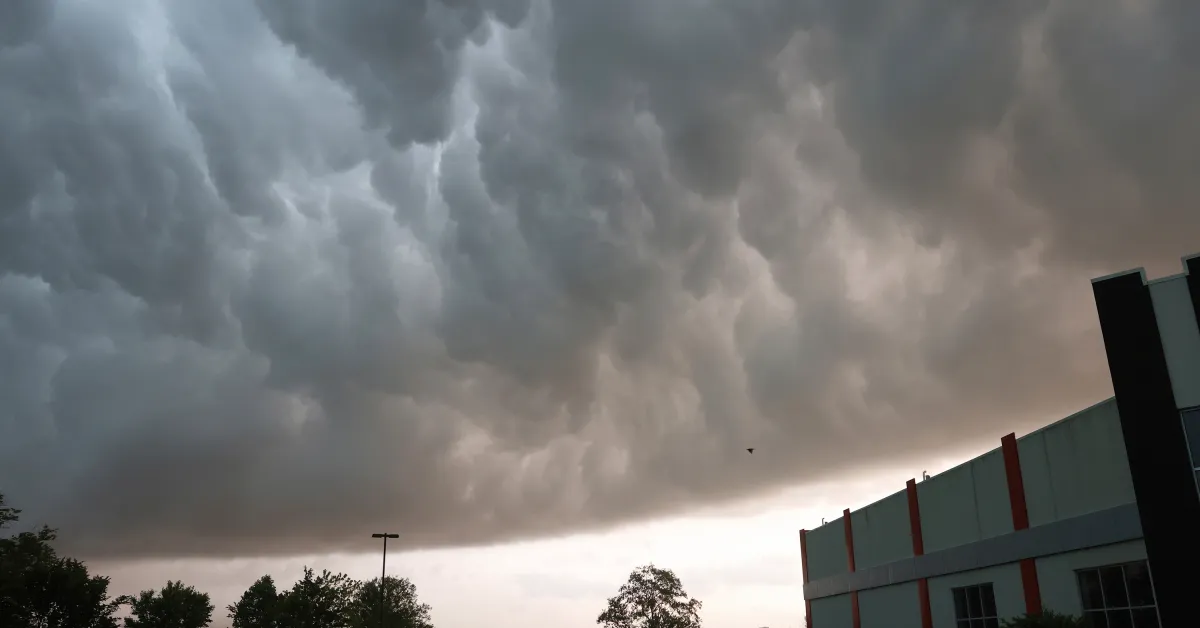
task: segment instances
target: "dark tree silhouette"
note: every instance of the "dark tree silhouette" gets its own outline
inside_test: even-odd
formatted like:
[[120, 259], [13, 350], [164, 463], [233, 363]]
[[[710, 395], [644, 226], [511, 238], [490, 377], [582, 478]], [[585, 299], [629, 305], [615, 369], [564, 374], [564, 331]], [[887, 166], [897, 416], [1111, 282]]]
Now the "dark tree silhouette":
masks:
[[700, 628], [702, 624], [698, 613], [703, 603], [687, 595], [680, 580], [671, 570], [659, 568], [652, 564], [635, 569], [625, 584], [621, 586], [616, 596], [608, 600], [607, 608], [598, 616], [597, 623], [606, 628]]
[[320, 575], [314, 575], [312, 568], [305, 567], [303, 577], [293, 585], [292, 589], [280, 597], [280, 626], [291, 628], [348, 628], [356, 594], [361, 585], [344, 574], [334, 574], [325, 569]]
[[264, 575], [246, 590], [237, 603], [227, 607], [233, 628], [280, 628], [281, 598], [270, 575]]
[[1028, 614], [1008, 619], [1001, 622], [1001, 628], [1084, 628], [1090, 625], [1081, 618], [1069, 615], [1060, 614], [1049, 610], [1044, 609], [1040, 614]]
[[124, 628], [202, 628], [210, 624], [214, 608], [208, 595], [178, 581], [168, 581], [160, 592], [150, 590], [142, 591], [137, 597], [127, 596], [120, 600], [130, 605], [131, 616], [124, 620]]
[[[44, 526], [36, 531], [19, 533], [7, 538], [0, 538], [0, 626], [39, 628], [116, 628], [118, 622], [113, 616], [121, 602], [108, 598], [108, 578], [90, 575], [83, 562], [58, 556], [51, 544], [57, 537], [54, 530]], [[0, 493], [0, 530], [19, 520], [20, 510], [6, 506], [4, 496]]]
[[[387, 577], [385, 586], [386, 600], [383, 626], [387, 628], [433, 628], [430, 612], [432, 607], [419, 601], [415, 585], [406, 578]], [[357, 628], [374, 628], [380, 625], [380, 597], [379, 579], [377, 578], [363, 584], [357, 591], [353, 607], [351, 625]]]

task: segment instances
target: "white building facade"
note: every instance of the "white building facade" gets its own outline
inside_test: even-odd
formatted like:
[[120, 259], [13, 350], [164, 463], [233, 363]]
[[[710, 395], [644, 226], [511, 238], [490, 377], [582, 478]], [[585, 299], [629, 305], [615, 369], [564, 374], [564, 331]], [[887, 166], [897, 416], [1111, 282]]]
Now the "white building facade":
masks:
[[1147, 282], [1141, 269], [1094, 280], [1093, 285], [1115, 396], [1053, 424], [1018, 438], [1013, 433], [1002, 438], [999, 448], [922, 482], [910, 480], [904, 490], [815, 529], [800, 531], [806, 619], [810, 628], [996, 628], [1001, 620], [1044, 609], [1086, 617], [1098, 628], [1166, 628], [1200, 626], [1200, 613], [1190, 596], [1200, 592], [1200, 469], [1200, 256], [1185, 260], [1184, 274]]

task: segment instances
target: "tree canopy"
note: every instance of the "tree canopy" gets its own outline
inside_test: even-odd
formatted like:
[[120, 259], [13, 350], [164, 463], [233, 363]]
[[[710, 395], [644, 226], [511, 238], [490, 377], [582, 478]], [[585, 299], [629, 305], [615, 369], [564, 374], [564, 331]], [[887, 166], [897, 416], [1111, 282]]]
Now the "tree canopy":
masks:
[[130, 605], [131, 616], [124, 620], [124, 628], [202, 628], [210, 624], [214, 608], [208, 594], [177, 581], [168, 581], [161, 591], [147, 590], [134, 597], [125, 597], [120, 600]]
[[[108, 578], [90, 575], [83, 562], [59, 556], [51, 544], [56, 538], [56, 531], [44, 526], [37, 530], [21, 532], [0, 540], [0, 626], [27, 626], [31, 628], [116, 628], [118, 622], [113, 616], [121, 602], [108, 598]], [[0, 529], [6, 528], [19, 520], [20, 510], [6, 506], [4, 496], [0, 493]]]
[[637, 568], [630, 575], [627, 582], [620, 587], [617, 595], [609, 599], [606, 608], [597, 619], [597, 623], [605, 628], [698, 628], [702, 625], [699, 613], [702, 603], [686, 593], [679, 578], [670, 570], [657, 567], [652, 564]]
[[[414, 584], [406, 578], [397, 578], [388, 576], [385, 581], [384, 590], [386, 594], [384, 608], [383, 625], [387, 628], [433, 628], [430, 612], [432, 607], [420, 602]], [[380, 580], [376, 578], [363, 584], [357, 591], [353, 606], [351, 625], [357, 628], [372, 628], [380, 625]]]
[[232, 628], [277, 628], [281, 626], [280, 619], [280, 597], [273, 579], [270, 575], [264, 575], [255, 582], [243, 593], [238, 602], [227, 607], [228, 617], [232, 619]]
[[[119, 628], [202, 628], [211, 624], [214, 607], [208, 594], [171, 579], [159, 590], [145, 590], [134, 596], [108, 597], [109, 579], [89, 574], [84, 562], [58, 555], [52, 544], [56, 537], [55, 529], [45, 527], [0, 538], [0, 626], [28, 628]], [[430, 606], [419, 601], [415, 584], [406, 578], [386, 577], [382, 596], [379, 578], [361, 582], [341, 573], [317, 572], [306, 566], [301, 578], [282, 592], [269, 574], [256, 580], [235, 603], [226, 607], [234, 628], [376, 628], [382, 619], [386, 628], [433, 628]], [[8, 506], [0, 493], [0, 529], [6, 533], [20, 518], [21, 510]], [[123, 605], [129, 606], [128, 616], [122, 621], [115, 616]]]

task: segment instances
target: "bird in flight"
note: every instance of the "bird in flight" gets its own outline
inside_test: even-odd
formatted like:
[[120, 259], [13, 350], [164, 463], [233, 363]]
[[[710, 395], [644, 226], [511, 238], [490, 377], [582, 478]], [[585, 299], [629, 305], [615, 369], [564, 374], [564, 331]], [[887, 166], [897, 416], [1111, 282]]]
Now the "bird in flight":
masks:
[[747, 450], [746, 451], [751, 454], [753, 454], [755, 450], [755, 448], [747, 448]]

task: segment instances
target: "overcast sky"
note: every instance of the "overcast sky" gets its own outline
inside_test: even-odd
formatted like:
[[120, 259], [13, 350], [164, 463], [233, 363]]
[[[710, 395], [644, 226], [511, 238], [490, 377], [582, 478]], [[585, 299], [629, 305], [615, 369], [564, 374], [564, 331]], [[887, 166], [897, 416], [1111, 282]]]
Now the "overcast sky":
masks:
[[371, 551], [370, 531], [401, 529], [404, 549], [446, 549], [594, 533], [906, 464], [1061, 417], [1110, 393], [1088, 279], [1135, 266], [1175, 273], [1180, 256], [1200, 250], [1200, 4], [1190, 0], [861, 0], [7, 0], [0, 4], [0, 490], [31, 519], [59, 526], [64, 550], [111, 565], [144, 558], [224, 560]]

